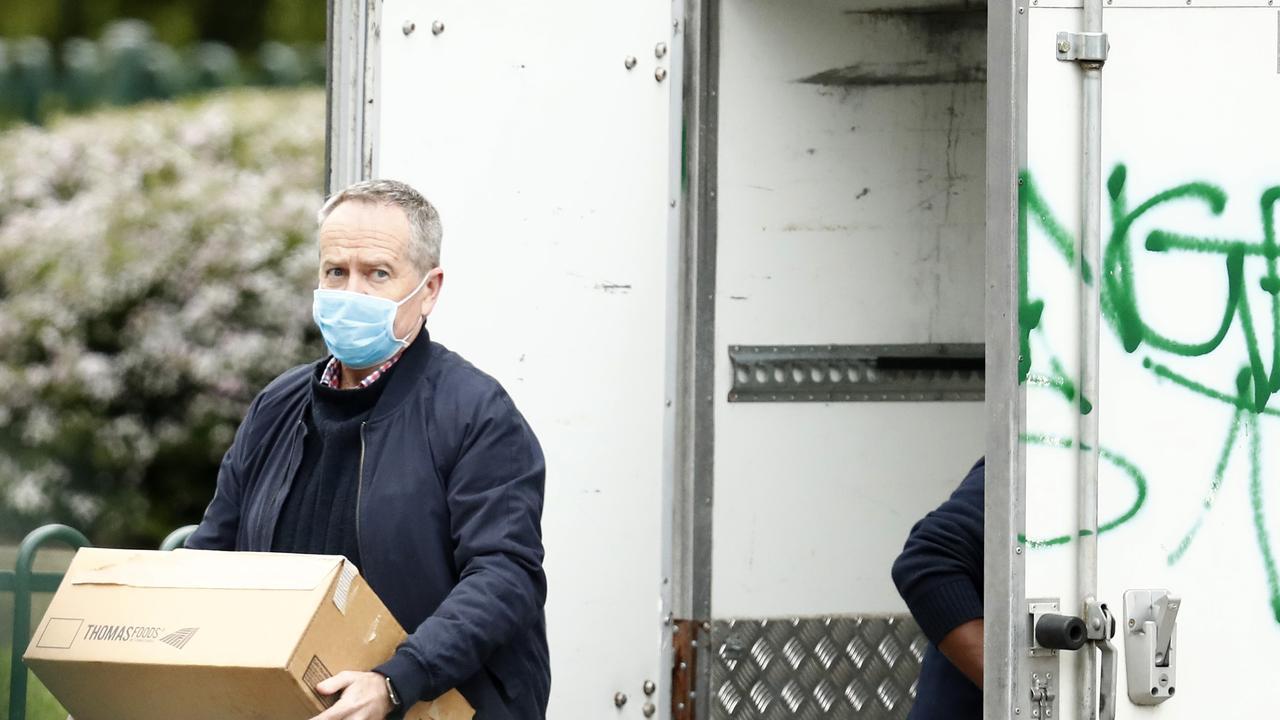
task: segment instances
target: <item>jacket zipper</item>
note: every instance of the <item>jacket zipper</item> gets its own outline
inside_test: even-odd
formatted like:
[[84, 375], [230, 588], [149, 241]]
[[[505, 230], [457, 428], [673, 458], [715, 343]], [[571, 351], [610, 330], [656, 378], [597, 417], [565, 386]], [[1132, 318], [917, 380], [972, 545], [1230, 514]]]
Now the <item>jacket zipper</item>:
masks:
[[356, 530], [357, 552], [359, 553], [362, 565], [367, 565], [367, 563], [361, 543], [361, 503], [363, 488], [363, 472], [365, 460], [365, 426], [368, 421], [362, 421], [360, 427], [360, 454], [358, 470], [356, 509]]

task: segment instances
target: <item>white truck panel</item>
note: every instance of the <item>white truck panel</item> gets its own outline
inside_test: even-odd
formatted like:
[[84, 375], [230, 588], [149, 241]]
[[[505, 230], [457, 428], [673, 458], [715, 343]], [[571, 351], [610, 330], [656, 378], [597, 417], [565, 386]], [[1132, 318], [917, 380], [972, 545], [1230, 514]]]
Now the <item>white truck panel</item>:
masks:
[[[1112, 187], [1103, 189], [1103, 252], [1121, 217], [1163, 192], [1181, 187], [1182, 198], [1160, 203], [1134, 221], [1124, 241], [1132, 257], [1104, 264], [1101, 397], [1093, 399], [1101, 423], [1099, 598], [1123, 618], [1122, 595], [1128, 589], [1166, 588], [1183, 598], [1178, 620], [1177, 695], [1158, 707], [1139, 707], [1128, 701], [1122, 659], [1118, 704], [1120, 718], [1260, 717], [1273, 712], [1266, 691], [1266, 650], [1280, 639], [1280, 593], [1277, 589], [1275, 538], [1280, 537], [1275, 476], [1280, 438], [1280, 406], [1269, 388], [1256, 394], [1257, 381], [1238, 384], [1241, 369], [1254, 368], [1268, 383], [1275, 369], [1277, 335], [1274, 296], [1261, 287], [1269, 265], [1262, 250], [1268, 214], [1263, 193], [1280, 185], [1275, 117], [1280, 116], [1280, 77], [1277, 73], [1277, 12], [1264, 7], [1132, 7], [1127, 3], [1103, 13], [1112, 51], [1103, 71], [1103, 170]], [[1027, 208], [1030, 301], [1044, 301], [1042, 320], [1031, 335], [1032, 367], [1027, 383], [1027, 596], [1062, 596], [1069, 612], [1076, 612], [1074, 451], [1064, 446], [1075, 434], [1076, 407], [1053, 378], [1076, 375], [1076, 271], [1064, 260], [1045, 219], [1055, 218], [1072, 244], [1078, 236], [1079, 71], [1054, 59], [1054, 33], [1077, 28], [1078, 10], [1029, 9], [1028, 183], [1044, 200]], [[1222, 341], [1193, 350], [1160, 341], [1159, 336], [1190, 345], [1212, 340], [1235, 293], [1249, 303], [1251, 338], [1238, 305]], [[1115, 299], [1131, 295], [1147, 332], [1124, 344], [1125, 305]], [[1068, 717], [1075, 717], [1077, 671], [1068, 654], [1060, 697]], [[1223, 243], [1240, 245], [1239, 276], [1230, 275], [1229, 253]], [[1123, 655], [1125, 628], [1122, 620], [1114, 641]]]
[[[550, 593], [547, 607], [553, 671], [550, 717], [612, 714], [615, 691], [630, 695], [627, 716], [640, 717], [644, 680], [666, 686], [671, 670], [662, 660], [671, 636], [661, 621], [666, 611], [670, 469], [671, 304], [675, 295], [672, 220], [678, 129], [671, 122], [679, 88], [654, 79], [657, 66], [678, 77], [679, 36], [673, 36], [671, 4], [659, 2], [598, 3], [590, 0], [538, 3], [444, 0], [427, 7], [404, 0], [387, 0], [382, 12], [377, 175], [409, 181], [439, 206], [445, 230], [443, 297], [429, 324], [434, 336], [503, 382], [543, 443], [548, 467], [544, 526]], [[639, 58], [633, 71], [623, 65], [627, 55]], [[669, 45], [667, 55], [656, 57], [657, 43]], [[416, 24], [410, 35], [401, 30], [406, 20]]]

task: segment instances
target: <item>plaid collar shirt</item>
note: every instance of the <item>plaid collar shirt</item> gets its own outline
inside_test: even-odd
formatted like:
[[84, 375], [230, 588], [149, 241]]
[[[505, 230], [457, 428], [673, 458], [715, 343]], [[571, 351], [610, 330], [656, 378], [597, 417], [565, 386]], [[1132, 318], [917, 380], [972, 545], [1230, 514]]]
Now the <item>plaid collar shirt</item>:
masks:
[[[341, 389], [341, 363], [335, 358], [331, 358], [321, 376], [320, 381], [322, 385], [335, 389]], [[404, 351], [397, 353], [384, 363], [379, 366], [359, 383], [356, 389], [363, 389], [368, 387], [376, 381], [399, 360]]]

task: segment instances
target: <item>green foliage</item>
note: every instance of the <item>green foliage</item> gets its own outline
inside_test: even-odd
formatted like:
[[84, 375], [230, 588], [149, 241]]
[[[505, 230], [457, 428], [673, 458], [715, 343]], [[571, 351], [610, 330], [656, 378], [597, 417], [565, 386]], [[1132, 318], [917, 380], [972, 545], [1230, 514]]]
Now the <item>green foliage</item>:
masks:
[[314, 213], [321, 200], [324, 138], [324, 94], [318, 90], [239, 90], [180, 104], [155, 104], [60, 120], [48, 129], [25, 127], [0, 135], [0, 388], [0, 533], [12, 539], [43, 522], [60, 521], [82, 528], [98, 544], [154, 545], [175, 526], [197, 521], [212, 492], [218, 463], [253, 395], [280, 371], [319, 355], [322, 348], [310, 319], [309, 287], [315, 285]]

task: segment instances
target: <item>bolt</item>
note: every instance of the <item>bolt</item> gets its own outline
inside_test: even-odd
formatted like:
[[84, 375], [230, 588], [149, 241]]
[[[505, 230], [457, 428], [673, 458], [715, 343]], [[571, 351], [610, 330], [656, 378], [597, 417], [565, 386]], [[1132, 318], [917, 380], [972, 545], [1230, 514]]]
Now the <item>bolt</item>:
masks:
[[1100, 618], [1094, 617], [1091, 621], [1090, 625], [1093, 630], [1097, 631], [1101, 630], [1102, 624]]
[[642, 708], [642, 713], [646, 718], [651, 717], [655, 714], [656, 708], [653, 703], [647, 701]]
[[1015, 547], [1015, 554], [1020, 555], [1023, 553], [1023, 549], [1020, 547]]
[[1131, 617], [1128, 621], [1128, 627], [1132, 629], [1136, 626], [1136, 620], [1132, 618]]
[[1032, 716], [1033, 718], [1037, 718], [1040, 716], [1039, 711], [1038, 709], [1033, 709], [1032, 712]]
[[1020, 13], [1018, 14], [1025, 14], [1025, 8], [1019, 8], [1018, 12]]
[[411, 34], [415, 31], [416, 27], [415, 23], [410, 20], [406, 20], [402, 26], [403, 35], [407, 36]]
[[670, 207], [675, 208], [677, 204], [677, 200], [673, 199], [669, 202]]
[[1050, 708], [1046, 708], [1046, 717], [1052, 717], [1052, 709]]
[[1064, 54], [1069, 52], [1071, 46], [1068, 40], [1059, 40], [1057, 47], [1059, 52]]
[[1162, 674], [1159, 681], [1161, 686], [1167, 686], [1169, 682], [1168, 675], [1166, 674]]
[[624, 67], [628, 70], [632, 70], [636, 66], [637, 62], [637, 58], [633, 56], [627, 56], [624, 61]]
[[1021, 713], [1021, 708], [1019, 707], [1020, 708], [1015, 708], [1015, 715], [1020, 715]]
[[438, 20], [433, 22], [432, 26], [432, 30], [433, 34], [437, 36], [443, 33], [445, 29], [445, 24], [441, 21]]
[[664, 57], [667, 53], [667, 44], [660, 42], [655, 46], [655, 57], [660, 59]]
[[621, 708], [626, 705], [628, 699], [626, 695], [621, 692], [617, 692], [614, 697], [614, 703], [617, 708]]
[[667, 69], [659, 67], [655, 71], [655, 79], [659, 82], [664, 81], [667, 75]]
[[1047, 681], [1048, 680], [1052, 680], [1052, 673], [1046, 673], [1045, 677]]

